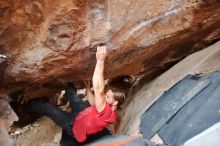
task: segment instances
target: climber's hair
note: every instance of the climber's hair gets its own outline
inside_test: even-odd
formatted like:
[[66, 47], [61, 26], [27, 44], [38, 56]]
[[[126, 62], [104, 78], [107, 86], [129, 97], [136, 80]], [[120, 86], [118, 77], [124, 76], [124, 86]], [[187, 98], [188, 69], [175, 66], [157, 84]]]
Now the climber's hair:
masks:
[[122, 106], [125, 101], [125, 96], [126, 96], [123, 90], [116, 88], [111, 88], [112, 92], [113, 92], [113, 96], [114, 100], [115, 100], [119, 103], [117, 103], [116, 116], [116, 120], [114, 124], [114, 134], [117, 134], [120, 128], [121, 122], [122, 116], [121, 118], [122, 114]]

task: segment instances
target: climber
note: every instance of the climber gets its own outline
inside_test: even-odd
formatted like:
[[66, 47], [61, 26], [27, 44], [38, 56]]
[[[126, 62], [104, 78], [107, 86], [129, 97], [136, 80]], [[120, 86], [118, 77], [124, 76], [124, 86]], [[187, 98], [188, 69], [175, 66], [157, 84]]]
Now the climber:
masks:
[[88, 96], [90, 96], [90, 99], [94, 98], [93, 102], [91, 102], [92, 105], [88, 107], [86, 105], [76, 93], [76, 89], [73, 84], [68, 84], [68, 87], [66, 89], [66, 95], [70, 103], [72, 113], [67, 113], [47, 103], [42, 102], [38, 101], [31, 101], [31, 108], [44, 114], [48, 116], [54, 120], [57, 124], [63, 128], [63, 132], [65, 132], [74, 137], [75, 141], [75, 145], [81, 144], [89, 139], [95, 135], [101, 133], [99, 132], [106, 129], [109, 124], [114, 123], [114, 133], [118, 132], [119, 127], [120, 123], [120, 112], [121, 106], [125, 99], [125, 95], [122, 91], [114, 89], [108, 90], [105, 94], [104, 89], [105, 85], [104, 78], [104, 66], [105, 60], [107, 56], [107, 51], [105, 46], [97, 46], [96, 58], [97, 62], [96, 63], [95, 70], [93, 76], [92, 82], [93, 84], [94, 94], [88, 90], [89, 86], [86, 87]]

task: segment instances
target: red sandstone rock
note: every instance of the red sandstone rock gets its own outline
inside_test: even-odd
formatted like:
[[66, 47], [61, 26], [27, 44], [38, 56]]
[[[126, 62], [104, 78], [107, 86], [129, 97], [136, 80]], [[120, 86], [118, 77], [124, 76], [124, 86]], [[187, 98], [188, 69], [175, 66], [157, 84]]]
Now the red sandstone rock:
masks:
[[106, 78], [111, 78], [123, 75], [132, 75], [143, 74], [149, 76], [149, 78], [154, 77], [189, 54], [207, 46], [220, 37], [220, 0], [159, 0], [155, 1], [149, 0], [55, 0], [31, 0], [0, 0], [0, 52], [6, 55], [10, 58], [8, 67], [1, 85], [0, 89], [9, 92], [9, 89], [14, 91], [27, 86], [31, 89], [30, 85], [36, 88], [36, 84], [40, 86], [45, 83], [61, 82], [91, 79], [95, 64], [95, 51], [94, 46], [100, 43], [106, 43], [108, 48], [108, 56], [106, 64], [105, 73]]

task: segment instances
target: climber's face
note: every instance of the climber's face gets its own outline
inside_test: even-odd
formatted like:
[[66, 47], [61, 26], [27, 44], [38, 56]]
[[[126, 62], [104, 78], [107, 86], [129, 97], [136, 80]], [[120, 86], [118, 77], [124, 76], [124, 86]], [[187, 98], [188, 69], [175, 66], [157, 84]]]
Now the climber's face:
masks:
[[116, 105], [117, 103], [117, 102], [114, 98], [114, 92], [113, 94], [112, 90], [108, 90], [106, 93], [106, 101], [109, 105], [113, 106], [111, 105]]

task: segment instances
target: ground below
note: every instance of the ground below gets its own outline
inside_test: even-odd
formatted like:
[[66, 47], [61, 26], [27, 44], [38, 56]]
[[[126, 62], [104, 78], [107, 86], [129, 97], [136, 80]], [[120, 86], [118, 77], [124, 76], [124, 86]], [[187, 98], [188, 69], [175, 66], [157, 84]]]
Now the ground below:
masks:
[[59, 142], [61, 137], [61, 128], [55, 124], [52, 120], [46, 117], [42, 117], [33, 123], [21, 128], [12, 127], [10, 130], [10, 133], [12, 137], [16, 140], [17, 146], [59, 146]]

